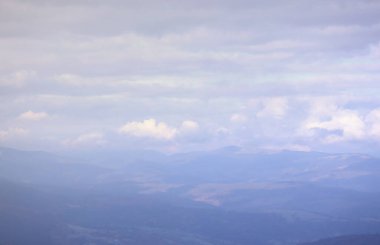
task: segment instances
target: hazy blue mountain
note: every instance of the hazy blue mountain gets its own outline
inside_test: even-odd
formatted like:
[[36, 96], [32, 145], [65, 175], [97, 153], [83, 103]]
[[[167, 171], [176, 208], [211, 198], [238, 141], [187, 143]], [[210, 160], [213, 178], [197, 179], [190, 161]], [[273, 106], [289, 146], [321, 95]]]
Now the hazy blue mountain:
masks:
[[107, 169], [86, 163], [69, 157], [65, 157], [43, 152], [22, 151], [6, 148], [0, 148], [0, 177], [12, 181], [34, 185], [37, 184], [52, 186], [72, 186], [76, 188], [95, 184], [98, 177], [106, 175], [108, 173]]
[[304, 243], [301, 245], [376, 245], [380, 244], [380, 235], [372, 234], [370, 235], [353, 235], [345, 236], [330, 238], [308, 243]]
[[90, 152], [58, 155], [42, 152], [30, 152], [0, 148], [0, 244], [28, 244], [31, 240], [35, 244], [245, 244], [279, 244], [290, 245], [339, 235], [380, 233], [380, 195], [378, 188], [380, 169], [378, 159], [361, 154], [331, 154], [312, 152], [243, 153], [236, 146], [208, 152], [195, 152], [167, 155], [150, 151], [131, 152]]

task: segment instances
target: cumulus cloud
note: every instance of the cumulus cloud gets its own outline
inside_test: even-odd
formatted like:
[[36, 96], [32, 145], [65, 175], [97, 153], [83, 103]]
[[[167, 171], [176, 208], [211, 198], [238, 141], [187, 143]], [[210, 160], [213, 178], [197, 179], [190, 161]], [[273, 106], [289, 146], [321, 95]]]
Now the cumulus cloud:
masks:
[[37, 121], [44, 119], [48, 117], [48, 114], [45, 112], [34, 112], [30, 110], [23, 113], [18, 117], [21, 119]]
[[176, 128], [173, 128], [167, 125], [166, 123], [162, 122], [158, 122], [157, 123], [155, 119], [148, 119], [141, 122], [131, 122], [127, 123], [120, 128], [119, 132], [123, 134], [126, 134], [138, 137], [145, 137], [157, 139], [162, 140], [169, 140], [173, 139], [176, 135], [178, 131]]
[[317, 103], [312, 106], [310, 113], [306, 121], [303, 122], [298, 132], [300, 136], [322, 140], [323, 143], [343, 143], [347, 141], [367, 142], [373, 140], [380, 141], [380, 108], [370, 110], [369, 112], [350, 109], [347, 109], [343, 107], [339, 107], [333, 103], [327, 103], [327, 101], [321, 101], [321, 103]]
[[172, 127], [163, 122], [158, 122], [154, 119], [148, 119], [140, 122], [129, 122], [122, 126], [119, 130], [120, 133], [130, 135], [137, 137], [141, 137], [150, 138], [161, 140], [173, 140], [179, 136], [184, 137], [188, 136], [193, 135], [199, 131], [199, 125], [196, 121], [188, 120], [183, 121], [179, 127]]
[[376, 109], [371, 111], [370, 112], [366, 117], [365, 120], [368, 125], [368, 132], [370, 136], [380, 140], [380, 109]]
[[357, 111], [341, 108], [335, 106], [330, 104], [330, 106], [324, 106], [318, 105], [314, 107], [312, 112], [308, 119], [303, 123], [302, 128], [302, 132], [309, 136], [322, 137], [326, 143], [332, 143], [341, 141], [352, 140], [356, 140], [363, 139], [366, 135], [366, 125], [361, 115]]
[[187, 121], [183, 121], [180, 128], [180, 131], [185, 132], [194, 132], [198, 130], [199, 128], [199, 124], [197, 122], [190, 120], [185, 120]]

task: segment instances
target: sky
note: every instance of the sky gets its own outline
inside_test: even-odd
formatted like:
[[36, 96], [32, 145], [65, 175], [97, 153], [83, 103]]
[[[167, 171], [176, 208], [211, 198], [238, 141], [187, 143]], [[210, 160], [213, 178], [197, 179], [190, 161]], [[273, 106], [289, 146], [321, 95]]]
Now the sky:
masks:
[[171, 153], [198, 150], [208, 150], [231, 145], [236, 145], [248, 151], [281, 150], [377, 153], [380, 146], [380, 0], [324, 0], [318, 1], [296, 0], [267, 1], [243, 0], [199, 0], [191, 1], [157, 0], [124, 1], [120, 0], [99, 1], [83, 0], [0, 0], [0, 145], [22, 149], [56, 151], [100, 149], [153, 149]]

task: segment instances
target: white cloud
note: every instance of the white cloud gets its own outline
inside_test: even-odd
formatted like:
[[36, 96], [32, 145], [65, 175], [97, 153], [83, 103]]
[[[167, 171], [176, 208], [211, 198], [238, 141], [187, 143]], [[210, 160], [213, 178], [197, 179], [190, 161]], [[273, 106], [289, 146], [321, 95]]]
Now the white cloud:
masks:
[[88, 133], [80, 135], [76, 138], [74, 139], [70, 139], [63, 141], [63, 144], [70, 147], [82, 146], [95, 145], [102, 145], [106, 144], [106, 142], [102, 133], [96, 132], [91, 132], [93, 133]]
[[191, 120], [186, 120], [182, 122], [180, 126], [176, 129], [175, 142], [179, 145], [183, 144], [182, 146], [178, 146], [184, 148], [188, 147], [188, 144], [199, 144], [200, 142], [204, 142], [207, 137], [207, 131], [205, 131], [205, 128], [201, 128], [198, 122]]
[[158, 122], [157, 123], [155, 119], [148, 119], [141, 122], [131, 122], [127, 123], [119, 129], [120, 134], [121, 133], [126, 134], [138, 137], [145, 137], [158, 139], [163, 140], [169, 140], [174, 139], [178, 131], [176, 128], [169, 127], [166, 123], [162, 122]]
[[23, 113], [19, 116], [19, 118], [27, 120], [31, 120], [36, 121], [44, 119], [48, 117], [48, 114], [45, 112], [34, 112], [30, 110]]
[[380, 139], [380, 109], [374, 109], [376, 110], [372, 110], [366, 117], [365, 120], [368, 125], [368, 132], [369, 136], [374, 137], [378, 139]]
[[141, 122], [129, 122], [127, 123], [119, 129], [119, 133], [130, 135], [137, 137], [141, 137], [157, 139], [162, 140], [173, 140], [177, 138], [177, 137], [181, 137], [185, 136], [186, 139], [189, 136], [195, 135], [199, 130], [199, 124], [195, 121], [191, 120], [187, 120], [183, 121], [179, 127], [169, 127], [166, 123], [162, 122], [157, 122], [154, 118], [148, 119]]
[[185, 120], [187, 121], [183, 121], [180, 129], [181, 132], [194, 132], [198, 130], [199, 128], [199, 124], [197, 122], [190, 120]]
[[233, 114], [232, 116], [231, 114], [230, 120], [231, 122], [236, 123], [244, 123], [248, 120], [246, 116], [242, 114]]
[[262, 102], [263, 104], [263, 108], [259, 111], [257, 112], [256, 116], [260, 118], [261, 117], [273, 117], [277, 119], [280, 119], [284, 117], [288, 109], [288, 101], [286, 98], [280, 97], [273, 97], [275, 98], [266, 99]]
[[[330, 143], [342, 141], [351, 140], [363, 139], [366, 135], [366, 127], [365, 123], [362, 118], [357, 111], [337, 108], [336, 106], [328, 106], [324, 107], [319, 105], [314, 108], [309, 117], [303, 124], [301, 130], [305, 135], [309, 136], [313, 136], [322, 137], [326, 143]], [[323, 130], [326, 132], [320, 135], [316, 132], [319, 130]]]

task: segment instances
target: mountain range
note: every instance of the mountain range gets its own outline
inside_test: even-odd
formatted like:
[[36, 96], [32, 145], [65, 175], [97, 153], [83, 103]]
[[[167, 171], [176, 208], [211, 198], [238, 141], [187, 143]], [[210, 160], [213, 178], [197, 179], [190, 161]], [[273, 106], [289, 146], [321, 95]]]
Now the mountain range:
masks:
[[[331, 154], [316, 152], [245, 152], [237, 147], [228, 147], [213, 151], [173, 154], [169, 155], [152, 151], [103, 151], [57, 154], [0, 148], [0, 244], [229, 244], [241, 245], [246, 244], [282, 244], [286, 245], [307, 243], [330, 237], [343, 236], [354, 244], [362, 244], [350, 238], [356, 234], [380, 234], [380, 195], [378, 188], [380, 181], [380, 160], [364, 154]], [[342, 244], [328, 242], [332, 239], [315, 242], [309, 244]]]

